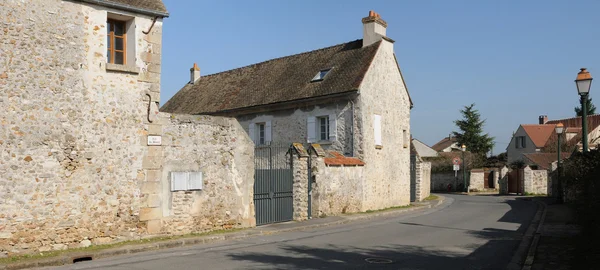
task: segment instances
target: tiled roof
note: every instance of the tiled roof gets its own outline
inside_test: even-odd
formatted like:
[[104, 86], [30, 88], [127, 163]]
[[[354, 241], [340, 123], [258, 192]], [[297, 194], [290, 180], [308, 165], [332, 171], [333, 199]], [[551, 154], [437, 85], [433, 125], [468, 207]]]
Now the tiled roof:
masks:
[[457, 138], [453, 137], [452, 138], [446, 137], [431, 147], [434, 150], [439, 152], [456, 143], [456, 139]]
[[546, 143], [554, 131], [555, 125], [545, 124], [541, 125], [521, 125], [530, 138], [534, 143], [537, 148], [541, 148], [545, 146]]
[[133, 11], [143, 11], [148, 14], [153, 15], [166, 17], [168, 14], [167, 10], [162, 0], [79, 0], [79, 1], [111, 7], [119, 9], [123, 9]]
[[[534, 164], [538, 166], [541, 169], [547, 170], [551, 168], [551, 164], [557, 160], [558, 153], [530, 153], [528, 154], [524, 154], [524, 156]], [[563, 159], [567, 159], [570, 155], [570, 153], [561, 153], [562, 160]]]
[[[581, 128], [582, 124], [581, 117], [576, 117], [574, 118], [560, 119], [548, 121], [546, 124], [555, 125], [562, 122], [566, 129], [567, 128]], [[600, 114], [596, 114], [594, 115], [590, 115], [586, 118], [588, 118], [588, 129], [591, 130], [600, 125]]]
[[325, 164], [329, 166], [364, 166], [365, 164], [363, 161], [355, 157], [347, 157], [343, 155], [338, 152], [333, 151], [329, 151], [328, 156], [330, 156], [324, 159]]
[[[162, 107], [161, 111], [170, 113], [207, 114], [225, 112], [238, 109], [301, 100], [318, 97], [325, 97], [339, 94], [356, 93], [382, 41], [362, 48], [362, 39], [346, 43], [308, 52], [271, 60], [248, 66], [219, 73], [200, 77], [194, 84], [187, 84]], [[310, 82], [320, 70], [332, 68], [322, 81]]]

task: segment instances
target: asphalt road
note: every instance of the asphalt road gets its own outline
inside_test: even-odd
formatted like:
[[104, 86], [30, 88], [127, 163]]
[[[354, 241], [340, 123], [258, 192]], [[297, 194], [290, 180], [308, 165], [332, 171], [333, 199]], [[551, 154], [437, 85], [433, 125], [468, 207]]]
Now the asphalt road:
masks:
[[164, 250], [79, 263], [62, 267], [57, 269], [107, 269], [111, 270], [132, 269], [312, 269], [506, 269], [538, 207], [534, 202], [502, 196], [479, 196], [445, 195], [449, 199], [439, 208], [419, 212], [336, 226], [250, 238], [242, 240]]

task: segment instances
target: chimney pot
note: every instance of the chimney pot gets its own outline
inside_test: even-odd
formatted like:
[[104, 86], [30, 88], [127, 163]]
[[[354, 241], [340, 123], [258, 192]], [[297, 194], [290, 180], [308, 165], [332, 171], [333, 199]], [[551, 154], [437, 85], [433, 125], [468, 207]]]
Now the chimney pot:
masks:
[[200, 69], [196, 63], [195, 62], [193, 66], [190, 70], [190, 82], [188, 83], [192, 84], [195, 83], [199, 78], [200, 80]]
[[539, 124], [546, 124], [548, 121], [548, 116], [546, 115], [540, 115], [539, 118]]

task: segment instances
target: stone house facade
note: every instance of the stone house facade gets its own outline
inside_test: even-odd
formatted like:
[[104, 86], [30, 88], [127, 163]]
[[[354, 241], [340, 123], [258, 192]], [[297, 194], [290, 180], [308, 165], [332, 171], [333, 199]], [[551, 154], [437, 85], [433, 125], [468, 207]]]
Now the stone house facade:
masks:
[[[387, 23], [375, 12], [370, 12], [369, 16], [363, 19], [363, 39], [312, 51], [275, 59], [252, 65], [202, 77], [196, 65], [191, 69], [191, 80], [161, 108], [162, 112], [229, 116], [236, 118], [256, 144], [275, 142], [319, 144], [326, 152], [328, 158], [334, 158], [338, 155], [355, 158], [366, 164], [360, 170], [364, 178], [361, 185], [360, 205], [357, 211], [409, 204], [410, 172], [410, 113], [412, 103], [394, 53], [394, 41], [386, 36]], [[339, 170], [339, 175], [350, 175], [343, 170]]]
[[[52, 0], [36, 1], [8, 0], [0, 2], [0, 32], [3, 38], [0, 42], [0, 103], [4, 109], [0, 116], [0, 256], [72, 248], [139, 238], [149, 234], [177, 234], [221, 228], [254, 226], [252, 199], [253, 143], [235, 119], [223, 117], [172, 115], [157, 112], [159, 107], [163, 19], [169, 15], [161, 0]], [[187, 178], [189, 186], [174, 186], [174, 180]]]

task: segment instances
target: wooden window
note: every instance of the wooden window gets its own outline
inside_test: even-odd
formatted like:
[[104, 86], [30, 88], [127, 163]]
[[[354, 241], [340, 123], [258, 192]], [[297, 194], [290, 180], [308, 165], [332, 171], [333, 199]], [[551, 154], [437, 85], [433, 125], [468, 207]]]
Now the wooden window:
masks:
[[107, 22], [107, 63], [124, 65], [128, 64], [126, 62], [126, 23], [122, 21], [113, 20], [109, 19]]
[[329, 141], [329, 134], [330, 132], [329, 127], [330, 129], [329, 122], [329, 117], [327, 116], [321, 116], [323, 117], [318, 117], [318, 137], [320, 141]]

